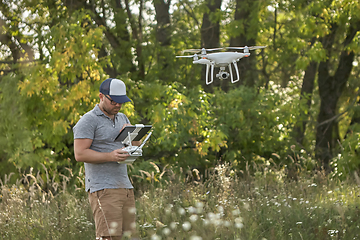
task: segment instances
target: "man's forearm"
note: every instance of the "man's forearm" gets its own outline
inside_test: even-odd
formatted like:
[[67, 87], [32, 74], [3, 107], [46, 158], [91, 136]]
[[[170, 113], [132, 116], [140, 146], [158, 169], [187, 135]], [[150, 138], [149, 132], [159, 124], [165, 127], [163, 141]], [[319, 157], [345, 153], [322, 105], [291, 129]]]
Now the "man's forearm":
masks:
[[93, 163], [100, 163], [111, 162], [110, 152], [98, 152], [94, 150], [90, 149], [86, 149], [76, 154], [75, 152], [75, 157], [76, 161], [80, 162]]

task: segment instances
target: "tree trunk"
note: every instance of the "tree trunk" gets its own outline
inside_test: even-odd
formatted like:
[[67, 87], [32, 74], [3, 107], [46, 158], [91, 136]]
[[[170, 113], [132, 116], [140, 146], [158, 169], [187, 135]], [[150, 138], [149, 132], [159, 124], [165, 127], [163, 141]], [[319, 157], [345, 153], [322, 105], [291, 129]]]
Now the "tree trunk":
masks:
[[171, 69], [171, 62], [172, 56], [170, 52], [169, 47], [171, 44], [171, 35], [170, 16], [169, 12], [170, 0], [166, 2], [163, 0], [153, 0], [154, 5], [156, 14], [155, 18], [157, 22], [156, 38], [160, 45], [157, 51], [158, 71], [158, 78], [164, 82], [168, 82], [168, 80], [172, 78], [167, 77], [172, 74]]
[[311, 103], [312, 95], [314, 87], [315, 78], [318, 64], [315, 62], [310, 62], [305, 72], [301, 90], [300, 101], [304, 98], [306, 98], [306, 107], [307, 111], [301, 119], [297, 124], [294, 129], [295, 138], [298, 144], [302, 147], [306, 128], [307, 121], [309, 114]]
[[136, 22], [131, 11], [129, 0], [125, 0], [125, 6], [128, 17], [132, 31], [132, 35], [133, 37], [136, 42], [136, 59], [138, 63], [138, 79], [144, 80], [145, 76], [145, 65], [144, 60], [142, 54], [142, 18], [143, 4], [144, 4], [142, 0], [138, 3], [140, 4], [139, 11], [138, 24], [136, 24]]
[[169, 12], [170, 0], [167, 3], [163, 0], [153, 0], [156, 13], [155, 17], [157, 22], [157, 27], [156, 31], [157, 35], [157, 39], [159, 42], [161, 46], [170, 46], [171, 40], [170, 33], [170, 16]]
[[[203, 18], [203, 22], [201, 28], [201, 40], [202, 48], [216, 48], [220, 46], [220, 27], [219, 20], [214, 21], [212, 19], [215, 13], [220, 10], [221, 5], [223, 0], [208, 0], [206, 5], [209, 11], [204, 13]], [[214, 76], [214, 81], [211, 85], [207, 85], [205, 80], [206, 76], [206, 65], [204, 65], [202, 71], [202, 84], [205, 91], [210, 92], [213, 90], [213, 87], [220, 86], [221, 81]], [[211, 77], [209, 73], [209, 79]], [[215, 75], [216, 70], [213, 74]]]
[[[318, 123], [316, 135], [316, 144], [315, 148], [316, 158], [319, 160], [323, 167], [327, 172], [331, 170], [329, 164], [333, 156], [333, 152], [332, 152], [339, 137], [337, 122], [337, 104], [350, 75], [355, 54], [354, 51], [347, 51], [345, 48], [352, 40], [360, 29], [360, 25], [352, 23], [349, 28], [346, 38], [343, 44], [344, 48], [339, 58], [338, 66], [333, 76], [330, 75], [329, 70], [332, 68], [329, 60], [320, 63], [318, 73], [318, 77], [319, 91], [321, 102], [318, 118]], [[335, 38], [337, 27], [336, 25], [332, 26], [330, 34], [324, 37], [323, 41], [323, 45], [329, 56], [332, 49]]]
[[[230, 45], [235, 47], [250, 46], [254, 46], [256, 43], [256, 38], [258, 31], [258, 26], [257, 28], [259, 5], [258, 1], [248, 0], [236, 0], [235, 21], [243, 24], [238, 26], [239, 32], [235, 34], [235, 36], [230, 39]], [[249, 86], [255, 86], [258, 78], [258, 73], [256, 67], [256, 54], [255, 50], [251, 52], [250, 57], [241, 59], [237, 64], [239, 69], [240, 75], [240, 80], [237, 84], [243, 84]]]

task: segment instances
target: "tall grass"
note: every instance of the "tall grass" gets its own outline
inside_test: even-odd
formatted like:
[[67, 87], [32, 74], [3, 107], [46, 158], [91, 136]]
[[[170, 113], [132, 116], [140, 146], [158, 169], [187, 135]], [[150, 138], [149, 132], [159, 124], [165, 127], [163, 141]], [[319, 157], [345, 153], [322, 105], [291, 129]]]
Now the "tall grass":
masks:
[[23, 174], [23, 177], [10, 186], [7, 183], [10, 177], [5, 176], [5, 181], [0, 181], [1, 186], [0, 197], [0, 239], [20, 239], [29, 240], [37, 239], [41, 240], [46, 239], [93, 239], [94, 234], [92, 217], [84, 191], [77, 191], [71, 194], [67, 191], [66, 180], [68, 177], [64, 176], [65, 178], [62, 184], [48, 180], [45, 184], [39, 177], [39, 173], [36, 178], [31, 171], [27, 174]]
[[[189, 239], [193, 240], [208, 239], [274, 240], [289, 239], [299, 240], [312, 239], [360, 239], [359, 200], [359, 185], [350, 180], [342, 182], [329, 179], [320, 173], [313, 176], [300, 176], [297, 181], [287, 181], [281, 172], [264, 172], [251, 176], [239, 178], [228, 165], [220, 165], [209, 173], [205, 181], [190, 181], [180, 174], [176, 175], [170, 169], [162, 174], [163, 179], [156, 183], [149, 176], [156, 176], [146, 171], [143, 176], [137, 176], [136, 182], [137, 228], [141, 239]], [[86, 194], [83, 189], [67, 192], [66, 186], [55, 194], [50, 191], [44, 191], [35, 179], [29, 184], [25, 185], [19, 182], [10, 186], [2, 180], [0, 207], [0, 238], [5, 239], [95, 239], [94, 225]]]

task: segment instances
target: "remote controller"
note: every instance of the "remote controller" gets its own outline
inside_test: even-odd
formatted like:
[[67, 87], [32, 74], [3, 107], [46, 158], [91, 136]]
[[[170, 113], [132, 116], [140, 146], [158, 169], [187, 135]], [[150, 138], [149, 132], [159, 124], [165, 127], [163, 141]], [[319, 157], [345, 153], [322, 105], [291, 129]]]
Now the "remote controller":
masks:
[[138, 157], [142, 156], [142, 148], [145, 144], [147, 140], [148, 140], [152, 133], [153, 132], [150, 132], [145, 139], [143, 143], [139, 146], [133, 146], [131, 145], [124, 148], [123, 149], [123, 150], [128, 152], [130, 156], [124, 161], [120, 161], [117, 163], [121, 164], [125, 164], [128, 163], [130, 164], [134, 162]]
[[121, 164], [126, 163], [133, 163], [138, 157], [142, 156], [142, 149], [138, 146], [128, 146], [121, 150], [127, 151], [130, 156], [124, 161], [117, 162]]

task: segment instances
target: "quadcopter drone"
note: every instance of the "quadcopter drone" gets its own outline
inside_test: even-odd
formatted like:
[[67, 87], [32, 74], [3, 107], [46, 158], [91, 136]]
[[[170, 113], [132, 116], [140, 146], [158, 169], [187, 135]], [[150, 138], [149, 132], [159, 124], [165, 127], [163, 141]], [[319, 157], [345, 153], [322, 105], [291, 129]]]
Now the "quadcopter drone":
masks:
[[[226, 79], [230, 76], [232, 84], [240, 80], [239, 74], [239, 70], [236, 63], [242, 58], [251, 56], [249, 50], [264, 48], [267, 46], [254, 46], [250, 47], [246, 46], [244, 47], [226, 47], [225, 49], [239, 50], [243, 50], [243, 52], [223, 52], [207, 53], [207, 51], [212, 51], [221, 50], [225, 48], [221, 48], [205, 49], [206, 48], [198, 49], [189, 49], [182, 51], [183, 53], [188, 52], [195, 53], [194, 55], [176, 56], [176, 58], [193, 58], [193, 64], [206, 64], [206, 83], [207, 85], [212, 83], [214, 78], [214, 67], [220, 67], [220, 72], [215, 76], [221, 79]], [[234, 81], [234, 78], [231, 67], [231, 63], [233, 63], [236, 73], [237, 77]], [[209, 75], [210, 67], [211, 65], [211, 80], [209, 80]], [[229, 68], [229, 72], [226, 72], [225, 69], [227, 67]]]

